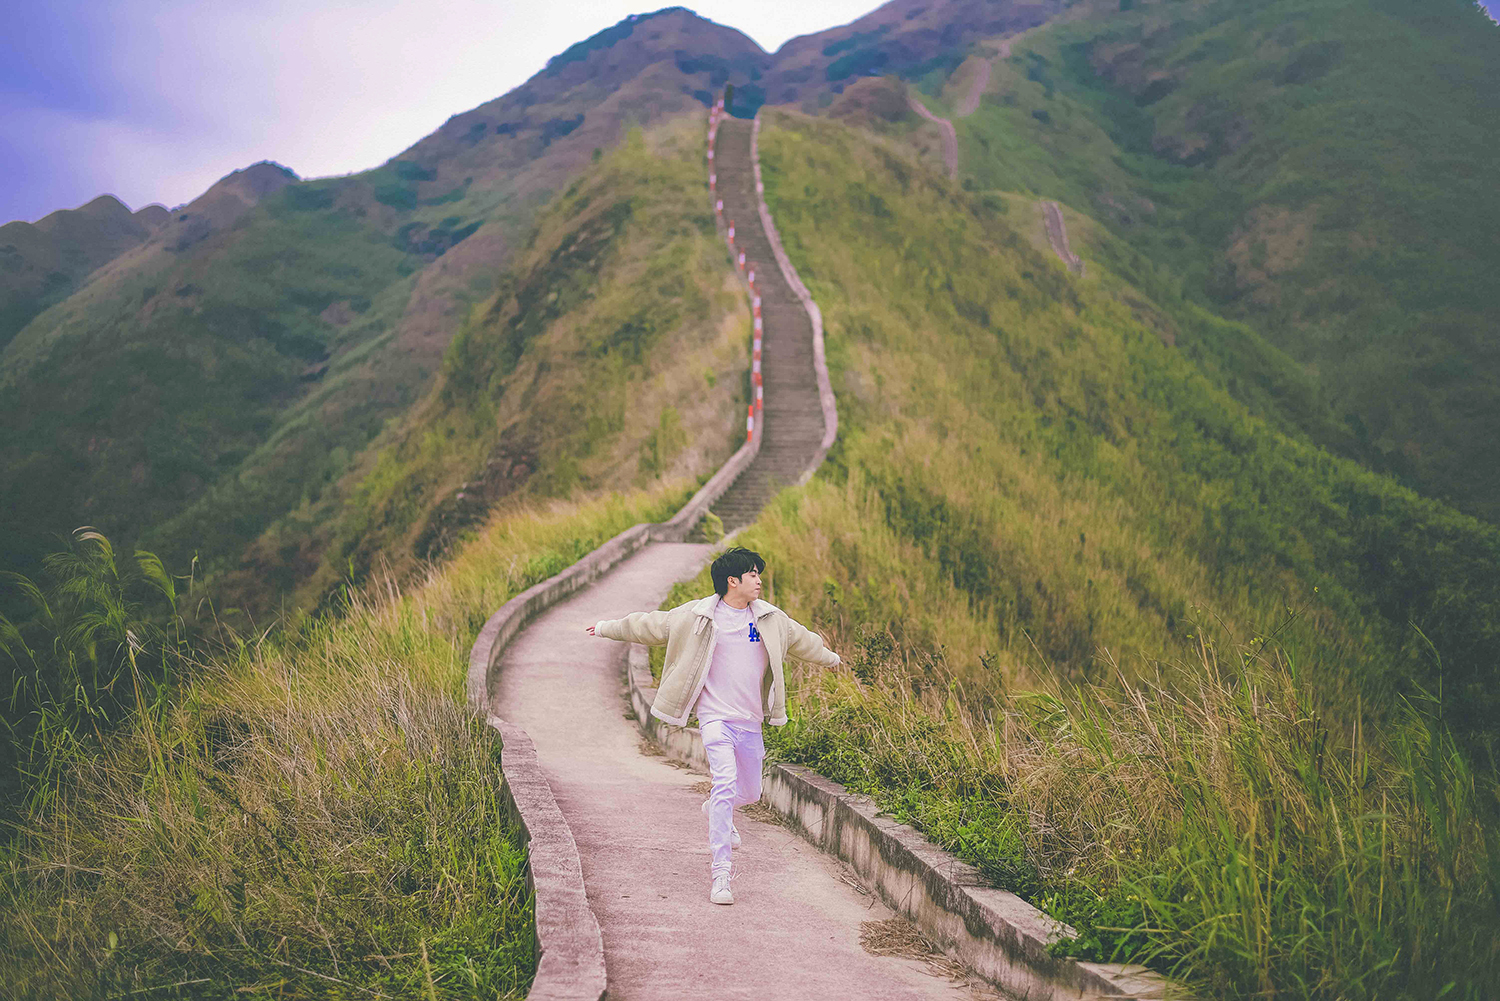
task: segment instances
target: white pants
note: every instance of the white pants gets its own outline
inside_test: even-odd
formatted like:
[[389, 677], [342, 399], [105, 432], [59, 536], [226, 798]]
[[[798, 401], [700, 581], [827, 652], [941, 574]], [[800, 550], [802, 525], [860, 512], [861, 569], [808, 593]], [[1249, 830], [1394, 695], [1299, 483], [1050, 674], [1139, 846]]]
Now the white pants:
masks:
[[708, 833], [713, 875], [728, 874], [731, 866], [731, 836], [733, 808], [759, 801], [761, 793], [762, 768], [765, 752], [760, 723], [741, 724], [718, 720], [702, 723], [700, 730], [710, 769], [711, 783], [708, 812]]

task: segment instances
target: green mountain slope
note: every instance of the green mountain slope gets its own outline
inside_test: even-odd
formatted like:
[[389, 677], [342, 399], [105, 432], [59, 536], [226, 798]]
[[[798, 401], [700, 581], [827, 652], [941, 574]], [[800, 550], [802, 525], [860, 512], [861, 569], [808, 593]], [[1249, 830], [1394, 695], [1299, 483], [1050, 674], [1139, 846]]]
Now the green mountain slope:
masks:
[[987, 33], [1029, 26], [1060, 9], [1057, 3], [1006, 6], [956, 0], [919, 7], [902, 0], [846, 26], [796, 40], [773, 58], [742, 34], [677, 7], [632, 17], [569, 48], [517, 90], [455, 117], [383, 167], [359, 175], [300, 182], [286, 169], [265, 163], [234, 174], [178, 213], [146, 243], [118, 256], [80, 290], [33, 319], [0, 356], [0, 408], [17, 416], [0, 454], [0, 563], [25, 569], [79, 523], [96, 524], [125, 544], [141, 536], [176, 557], [198, 552], [208, 575], [289, 583], [316, 561], [321, 542], [288, 536], [291, 512], [319, 502], [326, 485], [365, 467], [364, 449], [425, 393], [451, 339], [474, 304], [487, 300], [542, 206], [633, 124], [647, 125], [705, 105], [726, 82], [740, 87], [735, 112], [751, 113], [771, 87], [780, 98], [820, 103], [872, 65], [940, 73], [956, 50]]
[[77, 209], [54, 211], [36, 223], [13, 222], [0, 226], [0, 350], [39, 312], [70, 294], [90, 273], [127, 250], [141, 244], [169, 218], [166, 209], [156, 204], [133, 213], [114, 197], [104, 195]]
[[[305, 485], [301, 504], [252, 546], [244, 566], [223, 582], [237, 593], [266, 601], [300, 588], [309, 604], [350, 572], [362, 577], [377, 559], [400, 573], [415, 560], [438, 559], [487, 521], [492, 509], [559, 498], [701, 482], [739, 446], [743, 436], [751, 331], [745, 296], [714, 227], [703, 174], [701, 119], [695, 116], [631, 134], [619, 148], [588, 168], [545, 211], [494, 295], [474, 308], [447, 349], [431, 392], [337, 483]], [[163, 548], [211, 529], [191, 512], [157, 532]]]
[[[1121, 302], [1119, 276], [1070, 277], [1055, 258], [1042, 255], [995, 202], [963, 194], [847, 129], [814, 119], [779, 118], [761, 133], [768, 197], [792, 258], [827, 317], [831, 357], [840, 369], [841, 441], [830, 478], [843, 481], [829, 511], [854, 502], [861, 516], [839, 527], [880, 535], [892, 561], [869, 566], [860, 547], [827, 553], [826, 573], [843, 591], [844, 612], [888, 617], [916, 643], [946, 646], [963, 671], [987, 661], [1011, 677], [1050, 667], [1071, 676], [1090, 676], [1101, 643], [1129, 666], [1187, 657], [1202, 605], [1245, 637], [1276, 619], [1288, 604], [1310, 609], [1291, 633], [1332, 686], [1388, 691], [1412, 678], [1436, 686], [1432, 663], [1416, 653], [1408, 622], [1423, 627], [1442, 653], [1455, 708], [1479, 728], [1496, 710], [1488, 681], [1500, 601], [1500, 532], [1291, 436], [1233, 399], [1221, 375], [1186, 358]], [[963, 602], [916, 600], [902, 613], [878, 578], [902, 561], [901, 552], [931, 571], [928, 594], [957, 587]], [[953, 618], [978, 623], [948, 634]]]
[[1318, 439], [1490, 521], [1497, 518], [1500, 361], [1490, 334], [1500, 317], [1490, 278], [1500, 261], [1500, 204], [1488, 179], [1490, 151], [1500, 144], [1500, 103], [1491, 84], [1500, 70], [1500, 33], [1469, 4], [1451, 0], [1418, 5], [1377, 0], [1241, 2], [1142, 0], [1059, 20], [1017, 42], [1012, 59], [996, 61], [988, 95], [976, 115], [958, 121], [962, 167], [980, 188], [1027, 189], [1058, 198], [1096, 217], [1154, 262], [1181, 276], [1188, 296], [1251, 325], [1307, 368], [1339, 420]]
[[707, 104], [709, 88], [761, 51], [740, 33], [676, 8], [632, 18], [563, 54], [521, 88], [450, 121], [388, 165], [363, 174], [298, 183], [286, 169], [265, 163], [230, 176], [180, 212], [148, 242], [112, 260], [86, 287], [33, 319], [0, 356], [0, 408], [11, 416], [0, 454], [0, 563], [33, 571], [38, 555], [79, 524], [96, 524], [126, 544], [151, 530], [174, 556], [200, 552], [210, 575], [242, 571], [247, 549], [272, 524], [344, 474], [376, 435], [424, 394], [454, 333], [473, 304], [486, 299], [542, 206], [630, 124], [652, 123]]
[[781, 753], [852, 784], [1086, 933], [1072, 948], [1094, 958], [1132, 958], [1190, 975], [1205, 996], [1417, 998], [1457, 986], [1456, 996], [1481, 999], [1495, 972], [1494, 876], [1485, 877], [1492, 788], [1446, 742], [1445, 725], [1481, 751], [1495, 735], [1494, 649], [1500, 613], [1500, 531], [1275, 428], [1137, 315], [1152, 302], [1091, 260], [1087, 279], [1072, 276], [1025, 234], [1031, 219], [1010, 202], [962, 192], [885, 140], [821, 119], [774, 113], [759, 134], [767, 197], [792, 260], [824, 312], [841, 437], [810, 484], [783, 494], [739, 542], [767, 554], [770, 599], [829, 632], [850, 673], [804, 676], [794, 724], [774, 736]]

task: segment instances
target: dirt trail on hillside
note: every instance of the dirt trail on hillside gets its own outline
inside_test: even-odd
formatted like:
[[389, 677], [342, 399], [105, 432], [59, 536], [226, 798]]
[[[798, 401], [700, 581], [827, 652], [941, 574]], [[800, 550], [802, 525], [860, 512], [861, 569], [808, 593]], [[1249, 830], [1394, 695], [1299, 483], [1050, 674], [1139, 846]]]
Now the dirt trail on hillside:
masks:
[[[1065, 221], [1058, 203], [1044, 200], [1041, 204], [1048, 241], [1054, 251], [1072, 273], [1082, 277], [1085, 270], [1084, 262], [1070, 250]], [[992, 61], [985, 63], [982, 86], [973, 90], [966, 97], [961, 115], [966, 116], [977, 109], [979, 97], [988, 83]], [[1012, 53], [1012, 45], [1025, 37], [1034, 28], [1005, 39], [999, 44], [998, 60], [1009, 59]]]
[[1070, 272], [1081, 276], [1084, 272], [1084, 263], [1070, 248], [1064, 220], [1059, 205], [1052, 201], [1043, 201], [1042, 206], [1048, 239], [1054, 251], [1066, 265]]
[[943, 132], [943, 155], [948, 175], [951, 181], [957, 178], [957, 144], [956, 133], [950, 120], [935, 115], [920, 101], [914, 96], [908, 95], [908, 104], [911, 109], [924, 118], [937, 124]]
[[[955, 127], [950, 119], [935, 115], [922, 102], [912, 95], [908, 95], [908, 106], [920, 116], [938, 125], [943, 133], [943, 155], [949, 178], [956, 179], [958, 170], [958, 147]], [[994, 59], [983, 59], [980, 63], [968, 88], [956, 104], [954, 118], [962, 118], [970, 116], [977, 110], [991, 79]], [[1000, 41], [997, 59], [1008, 59], [1011, 54], [1011, 44], [1027, 34], [1025, 32]]]
[[[991, 60], [984, 60], [980, 65], [978, 72], [968, 91], [960, 102], [955, 111], [955, 117], [962, 118], [973, 114], [978, 108], [981, 99], [989, 83], [993, 65]], [[1001, 58], [1007, 58], [1009, 53], [1008, 42], [1002, 47]]]

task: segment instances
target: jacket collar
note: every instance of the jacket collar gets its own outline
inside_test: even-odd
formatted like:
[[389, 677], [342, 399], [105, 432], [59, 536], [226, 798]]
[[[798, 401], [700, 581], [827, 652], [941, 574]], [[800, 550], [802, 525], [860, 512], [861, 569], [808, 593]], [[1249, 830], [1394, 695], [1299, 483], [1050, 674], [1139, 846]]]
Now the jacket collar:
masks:
[[[693, 613], [698, 616], [711, 619], [715, 608], [720, 598], [716, 592], [696, 601], [693, 606]], [[750, 606], [756, 620], [760, 619], [772, 612], [779, 611], [778, 607], [761, 599], [752, 599]]]

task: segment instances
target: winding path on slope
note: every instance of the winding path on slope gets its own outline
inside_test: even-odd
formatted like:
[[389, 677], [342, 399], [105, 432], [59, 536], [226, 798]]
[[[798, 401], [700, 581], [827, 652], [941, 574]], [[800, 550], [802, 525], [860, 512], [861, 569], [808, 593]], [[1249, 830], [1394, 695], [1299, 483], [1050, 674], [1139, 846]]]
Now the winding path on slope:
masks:
[[1084, 274], [1084, 262], [1070, 248], [1064, 219], [1059, 205], [1053, 201], [1043, 201], [1042, 206], [1046, 230], [1049, 242], [1057, 256], [1065, 263], [1070, 272], [1079, 275]]
[[[734, 907], [715, 906], [707, 900], [710, 868], [699, 775], [675, 767], [645, 744], [625, 702], [624, 671], [628, 645], [590, 637], [583, 630], [598, 620], [658, 606], [675, 582], [695, 575], [712, 553], [710, 545], [658, 542], [646, 546], [595, 581], [537, 616], [504, 649], [488, 684], [491, 711], [530, 734], [539, 764], [577, 844], [589, 906], [601, 927], [609, 1000], [735, 998], [769, 1001], [815, 997], [877, 999], [971, 999], [998, 995], [935, 975], [921, 960], [872, 955], [861, 946], [861, 924], [894, 918], [894, 912], [851, 882], [841, 863], [779, 824], [740, 812], [736, 817], [744, 842], [735, 855]], [[714, 509], [739, 525], [750, 520], [775, 488], [816, 458], [823, 427], [810, 345], [802, 352], [796, 342], [811, 340], [808, 315], [767, 253], [757, 264], [765, 324], [765, 411], [761, 452]], [[770, 246], [760, 220], [751, 156], [751, 123], [728, 119], [719, 125], [719, 188], [739, 231], [737, 243], [753, 255]]]
[[[1041, 205], [1048, 239], [1054, 251], [1072, 273], [1080, 276], [1084, 274], [1084, 262], [1070, 250], [1064, 218], [1057, 202], [1045, 201]], [[908, 104], [912, 110], [922, 117], [937, 124], [943, 132], [943, 151], [945, 163], [950, 180], [956, 180], [958, 175], [958, 148], [955, 128], [951, 120], [936, 115], [914, 96], [908, 94]], [[955, 118], [967, 117], [975, 112], [989, 84], [994, 59], [982, 60], [968, 88], [955, 107]], [[1014, 42], [1024, 36], [1024, 32], [1001, 41], [996, 59], [1009, 59]]]
[[[936, 115], [913, 95], [908, 94], [907, 100], [910, 108], [920, 116], [938, 125], [943, 133], [943, 149], [945, 163], [950, 180], [957, 179], [958, 163], [958, 148], [955, 128], [951, 120]], [[980, 63], [968, 89], [960, 99], [955, 110], [955, 118], [967, 117], [976, 111], [990, 80], [993, 63], [993, 59], [983, 59]], [[1011, 44], [1019, 35], [1001, 41], [998, 59], [1010, 58]]]
[[948, 174], [950, 180], [957, 180], [958, 156], [956, 133], [953, 124], [949, 119], [937, 116], [913, 95], [908, 94], [907, 99], [909, 107], [920, 116], [938, 125], [943, 132], [943, 155]]

